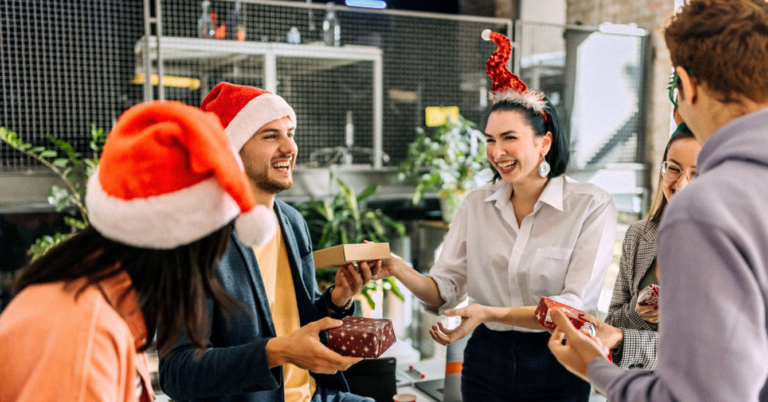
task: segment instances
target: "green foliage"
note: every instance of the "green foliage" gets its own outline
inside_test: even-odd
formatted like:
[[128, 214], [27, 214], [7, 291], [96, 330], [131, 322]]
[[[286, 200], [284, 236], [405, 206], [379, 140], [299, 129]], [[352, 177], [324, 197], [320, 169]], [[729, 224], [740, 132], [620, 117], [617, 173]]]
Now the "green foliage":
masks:
[[17, 133], [0, 126], [0, 140], [19, 152], [36, 160], [51, 170], [66, 184], [64, 188], [53, 184], [47, 200], [57, 212], [72, 212], [74, 208], [76, 212], [73, 216], [63, 218], [66, 224], [71, 227], [71, 232], [66, 234], [58, 233], [52, 236], [45, 236], [37, 240], [35, 244], [29, 250], [33, 260], [44, 254], [47, 250], [70, 237], [73, 233], [84, 228], [88, 225], [87, 209], [84, 204], [85, 186], [88, 178], [95, 172], [101, 151], [108, 135], [103, 130], [92, 125], [90, 147], [92, 154], [86, 157], [75, 151], [73, 146], [68, 142], [49, 135], [45, 136], [46, 140], [53, 145], [52, 149], [42, 146], [35, 146], [22, 140]]
[[[340, 191], [332, 200], [318, 200], [311, 197], [309, 202], [294, 205], [303, 215], [309, 227], [310, 235], [314, 242], [313, 247], [318, 250], [343, 244], [354, 243], [361, 243], [365, 240], [376, 242], [389, 242], [392, 235], [405, 236], [405, 228], [403, 224], [394, 220], [379, 210], [361, 210], [360, 203], [371, 197], [377, 191], [378, 186], [368, 187], [358, 195], [340, 179], [336, 179]], [[397, 286], [394, 278], [386, 278], [381, 283], [369, 282], [361, 292], [368, 302], [371, 308], [375, 308], [375, 304], [369, 292], [381, 286], [385, 289], [391, 290], [398, 298], [403, 299], [402, 294]], [[319, 286], [323, 289], [334, 282], [337, 268], [326, 268], [315, 270]]]
[[424, 192], [437, 188], [440, 198], [461, 199], [466, 192], [479, 186], [477, 175], [486, 167], [486, 145], [481, 133], [477, 130], [475, 124], [459, 116], [457, 121], [450, 119], [444, 124], [435, 128], [431, 135], [424, 128], [417, 128], [418, 135], [408, 148], [406, 160], [399, 166], [400, 178], [412, 177], [416, 178], [416, 186], [412, 202], [417, 205], [423, 198]]

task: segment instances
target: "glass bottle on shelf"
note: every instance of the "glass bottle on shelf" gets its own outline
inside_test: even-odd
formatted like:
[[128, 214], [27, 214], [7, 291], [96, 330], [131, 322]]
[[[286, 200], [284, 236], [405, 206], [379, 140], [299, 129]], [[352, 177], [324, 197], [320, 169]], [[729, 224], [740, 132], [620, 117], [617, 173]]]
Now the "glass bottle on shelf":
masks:
[[341, 28], [334, 9], [334, 2], [327, 2], [327, 12], [323, 22], [323, 41], [326, 46], [341, 46]]
[[202, 15], [198, 21], [198, 36], [201, 38], [213, 38], [215, 29], [213, 21], [210, 14], [210, 0], [205, 0], [201, 2], [202, 11]]
[[301, 36], [299, 31], [298, 28], [294, 26], [290, 28], [289, 32], [287, 34], [287, 43], [292, 44], [301, 44]]
[[228, 34], [228, 39], [232, 39], [240, 41], [245, 41], [245, 27], [244, 22], [241, 2], [237, 0], [234, 4], [234, 8], [232, 12], [229, 17], [228, 25], [229, 27], [227, 32]]

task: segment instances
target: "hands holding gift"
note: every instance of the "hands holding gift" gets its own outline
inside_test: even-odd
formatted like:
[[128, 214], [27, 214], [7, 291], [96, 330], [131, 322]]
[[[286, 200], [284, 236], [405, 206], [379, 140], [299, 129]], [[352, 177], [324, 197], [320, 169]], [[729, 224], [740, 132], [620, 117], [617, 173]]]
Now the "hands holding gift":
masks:
[[382, 260], [363, 262], [358, 263], [359, 271], [352, 263], [338, 268], [335, 278], [335, 286], [331, 294], [331, 301], [340, 309], [346, 309], [354, 296], [362, 290], [366, 283], [372, 280], [380, 279], [380, 273], [382, 265]]
[[325, 330], [342, 326], [342, 321], [327, 317], [308, 324], [286, 335], [276, 337], [269, 340], [266, 345], [267, 360], [270, 368], [290, 363], [315, 373], [326, 374], [333, 374], [340, 370], [343, 371], [362, 360], [361, 358], [342, 356], [326, 347], [320, 340], [319, 333]]
[[596, 330], [596, 338], [601, 341], [602, 345], [609, 349], [616, 349], [623, 343], [624, 333], [622, 329], [614, 327], [604, 322], [589, 314], [586, 314], [581, 317], [594, 325]]
[[558, 309], [552, 309], [551, 316], [556, 326], [549, 342], [549, 348], [560, 363], [574, 374], [587, 381], [587, 368], [592, 361], [597, 358], [605, 359], [608, 351], [603, 345], [599, 336], [596, 338], [592, 338], [588, 335], [575, 329], [568, 318]]
[[657, 324], [659, 321], [659, 313], [658, 306], [650, 306], [636, 305], [636, 311], [641, 318], [647, 322]]
[[655, 324], [659, 322], [658, 298], [660, 290], [659, 285], [654, 284], [650, 284], [639, 293], [635, 310], [642, 319], [648, 322]]

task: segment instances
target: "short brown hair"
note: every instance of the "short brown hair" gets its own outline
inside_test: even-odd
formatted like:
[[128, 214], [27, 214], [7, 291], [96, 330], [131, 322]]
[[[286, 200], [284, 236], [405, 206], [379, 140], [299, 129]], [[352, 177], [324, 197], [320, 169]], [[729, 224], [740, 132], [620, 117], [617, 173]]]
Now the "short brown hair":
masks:
[[768, 2], [764, 0], [688, 0], [677, 15], [673, 17], [664, 32], [665, 41], [670, 53], [673, 65], [691, 70], [696, 80], [706, 84], [709, 89], [719, 95], [719, 100], [725, 103], [735, 102], [742, 96], [759, 103], [768, 100]]

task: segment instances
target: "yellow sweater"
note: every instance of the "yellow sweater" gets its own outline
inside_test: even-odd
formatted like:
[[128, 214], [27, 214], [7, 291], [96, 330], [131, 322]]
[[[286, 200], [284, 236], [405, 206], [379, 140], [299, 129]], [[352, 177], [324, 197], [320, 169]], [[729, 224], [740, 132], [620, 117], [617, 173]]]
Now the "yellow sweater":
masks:
[[[254, 247], [255, 253], [267, 294], [277, 336], [285, 335], [301, 327], [294, 285], [287, 251], [279, 225], [275, 236], [268, 244], [260, 248]], [[310, 401], [316, 389], [316, 383], [307, 370], [291, 364], [284, 364], [283, 368], [284, 376], [285, 402], [291, 402]]]

